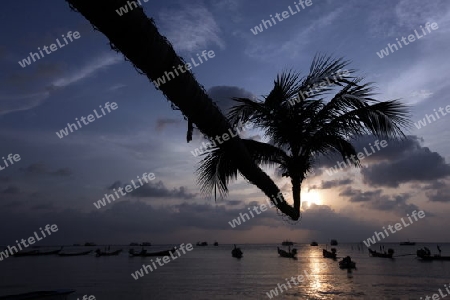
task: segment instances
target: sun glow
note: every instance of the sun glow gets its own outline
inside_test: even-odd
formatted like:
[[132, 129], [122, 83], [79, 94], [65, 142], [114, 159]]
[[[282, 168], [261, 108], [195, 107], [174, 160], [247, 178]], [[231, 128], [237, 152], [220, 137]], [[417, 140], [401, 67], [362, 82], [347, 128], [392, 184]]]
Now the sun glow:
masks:
[[307, 203], [308, 207], [309, 207], [313, 204], [318, 205], [322, 205], [323, 203], [323, 202], [320, 195], [317, 191], [309, 191], [311, 192], [306, 192], [301, 194], [301, 198], [302, 202]]

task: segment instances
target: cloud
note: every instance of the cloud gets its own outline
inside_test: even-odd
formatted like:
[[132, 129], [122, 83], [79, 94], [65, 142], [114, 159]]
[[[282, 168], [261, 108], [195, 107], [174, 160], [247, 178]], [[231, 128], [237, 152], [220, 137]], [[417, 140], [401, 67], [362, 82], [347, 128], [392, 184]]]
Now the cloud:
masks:
[[92, 60], [84, 66], [78, 70], [65, 77], [60, 78], [52, 82], [51, 87], [57, 87], [55, 88], [65, 87], [78, 82], [87, 78], [91, 76], [98, 71], [103, 69], [109, 66], [114, 65], [123, 61], [122, 55], [115, 53], [107, 53], [98, 56]]
[[448, 184], [442, 181], [436, 181], [422, 188], [424, 189], [428, 189], [429, 190], [425, 193], [428, 198], [429, 201], [434, 202], [438, 202], [445, 203], [450, 202], [450, 188]]
[[[414, 210], [420, 210], [419, 207], [413, 204], [408, 204], [407, 202], [411, 197], [411, 195], [406, 193], [398, 195], [391, 196], [382, 194], [383, 191], [380, 189], [367, 191], [363, 191], [358, 189], [353, 189], [352, 187], [348, 187], [338, 195], [343, 196], [348, 198], [350, 202], [355, 203], [361, 203], [362, 206], [370, 209], [374, 209], [380, 211], [394, 212], [397, 215], [403, 216], [408, 213]], [[427, 213], [427, 215], [432, 215], [431, 213]]]
[[398, 159], [387, 162], [383, 162], [369, 166], [361, 171], [363, 178], [363, 182], [374, 186], [397, 187], [401, 184], [411, 182], [417, 182], [432, 181], [444, 178], [450, 175], [450, 165], [446, 164], [444, 159], [438, 152], [433, 152], [426, 147], [411, 149]]
[[315, 189], [329, 189], [346, 185], [353, 183], [353, 180], [351, 179], [344, 179], [340, 180], [338, 180], [324, 181], [323, 179], [320, 186], [314, 185], [310, 187], [309, 187], [308, 191]]
[[71, 169], [67, 168], [61, 168], [54, 171], [50, 171], [45, 164], [41, 163], [34, 163], [25, 168], [20, 168], [19, 170], [27, 174], [32, 175], [50, 175], [60, 177], [66, 177], [72, 175], [72, 173]]
[[189, 1], [191, 2], [182, 4], [182, 9], [169, 8], [163, 8], [159, 14], [161, 32], [167, 36], [177, 51], [189, 51], [206, 50], [211, 44], [216, 45], [222, 49], [225, 49], [225, 42], [220, 38], [221, 31], [212, 14], [200, 1]]
[[360, 190], [356, 189], [354, 189], [351, 187], [347, 187], [346, 189], [339, 194], [339, 196], [343, 196], [348, 197], [350, 202], [367, 202], [372, 201], [375, 197], [380, 197], [382, 193], [381, 189], [370, 191], [364, 192]]
[[181, 123], [181, 120], [177, 119], [169, 118], [158, 118], [156, 122], [156, 130], [158, 131], [162, 131], [167, 125], [171, 125], [175, 124], [177, 125]]
[[14, 72], [10, 73], [5, 79], [5, 84], [23, 87], [28, 86], [30, 82], [34, 82], [43, 80], [47, 80], [54, 77], [62, 75], [66, 68], [66, 64], [53, 62], [44, 61], [32, 67], [29, 72], [25, 72], [22, 70], [19, 72]]
[[197, 195], [188, 192], [186, 187], [173, 188], [172, 190], [167, 189], [162, 181], [159, 181], [155, 183], [150, 182], [132, 191], [130, 194], [133, 197], [139, 197], [166, 198], [168, 197], [186, 199], [192, 199]]
[[2, 193], [5, 194], [18, 194], [20, 193], [20, 189], [18, 187], [14, 186], [10, 186], [4, 190], [3, 191]]
[[305, 53], [305, 48], [314, 40], [324, 35], [323, 28], [334, 28], [334, 26], [330, 27], [339, 17], [345, 10], [345, 8], [341, 6], [325, 14], [322, 14], [312, 22], [298, 30], [294, 34], [288, 41], [284, 41], [277, 43], [268, 43], [264, 38], [258, 42], [249, 44], [245, 52], [249, 57], [265, 60], [270, 60], [279, 61], [275, 58], [287, 56], [291, 58], [295, 58]]
[[29, 110], [36, 107], [40, 105], [49, 97], [50, 93], [47, 91], [41, 92], [28, 94], [24, 94], [11, 96], [0, 96], [0, 115], [4, 115], [10, 113]]
[[32, 210], [52, 210], [56, 207], [52, 204], [54, 203], [48, 203], [44, 204], [38, 204], [31, 207]]
[[111, 190], [116, 189], [122, 186], [122, 182], [118, 180], [119, 181], [116, 181], [111, 185], [108, 187], [107, 186], [107, 190]]
[[0, 176], [0, 182], [9, 182], [11, 179], [9, 176]]
[[231, 107], [238, 103], [231, 99], [234, 97], [243, 98], [247, 98], [251, 99], [256, 100], [256, 96], [250, 92], [242, 88], [235, 86], [214, 86], [208, 89], [207, 93], [219, 107], [223, 114], [227, 115]]
[[40, 91], [0, 96], [0, 115], [4, 115], [10, 113], [29, 110], [39, 106], [45, 102], [52, 94], [52, 92], [78, 82], [93, 75], [97, 72], [107, 67], [123, 61], [121, 55], [117, 54], [107, 53], [97, 57], [78, 70], [70, 73], [65, 77], [61, 77], [65, 65], [54, 63], [46, 63], [38, 65], [34, 68], [35, 72], [30, 75], [23, 73], [18, 74], [14, 73], [8, 77], [4, 84], [17, 86], [23, 90], [31, 84], [37, 81], [51, 77], [59, 77], [58, 79], [46, 80], [47, 83], [40, 84], [39, 86], [46, 86]]

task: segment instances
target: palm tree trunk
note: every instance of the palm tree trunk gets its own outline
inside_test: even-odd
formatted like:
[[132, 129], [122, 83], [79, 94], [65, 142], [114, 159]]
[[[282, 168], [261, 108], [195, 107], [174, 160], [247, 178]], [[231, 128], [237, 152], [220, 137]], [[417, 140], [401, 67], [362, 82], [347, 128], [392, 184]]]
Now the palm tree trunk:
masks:
[[293, 176], [291, 180], [292, 185], [292, 189], [294, 204], [294, 210], [296, 211], [300, 211], [301, 201], [301, 188], [302, 180], [300, 176]]
[[[66, 0], [72, 8], [82, 14], [94, 27], [105, 35], [109, 40], [113, 49], [122, 52], [131, 63], [151, 80], [154, 81], [163, 76], [165, 71], [173, 71], [173, 66], [185, 65], [184, 61], [177, 55], [166, 38], [160, 35], [152, 19], [148, 18], [140, 7], [120, 16], [116, 13], [116, 9], [127, 5], [127, 0]], [[206, 93], [204, 89], [196, 80], [191, 72], [185, 72], [159, 87], [168, 100], [178, 107], [189, 120], [194, 123], [201, 132], [212, 138], [227, 132], [230, 128], [230, 124]], [[280, 211], [294, 220], [298, 220], [300, 214], [283, 199], [279, 201], [273, 201], [272, 197], [281, 194], [279, 189], [269, 176], [260, 169], [254, 162], [240, 139], [236, 137], [221, 145], [233, 149], [233, 159], [242, 175], [261, 190], [271, 199]]]

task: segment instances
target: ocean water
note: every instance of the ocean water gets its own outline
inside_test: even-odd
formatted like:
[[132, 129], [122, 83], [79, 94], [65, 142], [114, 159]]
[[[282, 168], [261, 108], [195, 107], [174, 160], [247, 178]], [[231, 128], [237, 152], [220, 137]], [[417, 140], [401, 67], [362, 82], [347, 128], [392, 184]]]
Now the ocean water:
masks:
[[[77, 290], [68, 299], [76, 299], [86, 295], [93, 295], [98, 299], [185, 299], [270, 299], [267, 294], [279, 284], [286, 284], [286, 279], [307, 273], [309, 277], [296, 286], [291, 283], [291, 287], [273, 299], [419, 299], [427, 295], [431, 296], [441, 290], [445, 293], [444, 284], [450, 284], [450, 261], [422, 262], [413, 255], [417, 249], [426, 246], [436, 253], [436, 244], [418, 244], [414, 246], [399, 246], [395, 244], [384, 244], [386, 249], [393, 248], [399, 257], [392, 259], [375, 258], [369, 257], [367, 248], [363, 246], [364, 251], [358, 251], [356, 244], [345, 244], [336, 246], [339, 258], [350, 255], [357, 264], [357, 269], [351, 272], [339, 269], [338, 262], [321, 257], [324, 246], [314, 247], [304, 244], [294, 245], [298, 250], [298, 260], [280, 258], [277, 253], [275, 244], [268, 245], [239, 245], [245, 254], [240, 260], [231, 257], [232, 245], [198, 247], [174, 260], [136, 280], [130, 275], [145, 264], [149, 264], [151, 258], [128, 257], [128, 246], [113, 246], [111, 250], [121, 248], [125, 250], [118, 256], [96, 258], [93, 253], [89, 256], [73, 257], [46, 256], [38, 257], [10, 257], [0, 262], [0, 295], [14, 294], [38, 290], [67, 288]], [[167, 249], [174, 245], [148, 246], [149, 252]], [[450, 255], [450, 244], [440, 244], [444, 255]], [[89, 247], [69, 247], [66, 251], [84, 250]], [[379, 250], [378, 244], [372, 249]]]

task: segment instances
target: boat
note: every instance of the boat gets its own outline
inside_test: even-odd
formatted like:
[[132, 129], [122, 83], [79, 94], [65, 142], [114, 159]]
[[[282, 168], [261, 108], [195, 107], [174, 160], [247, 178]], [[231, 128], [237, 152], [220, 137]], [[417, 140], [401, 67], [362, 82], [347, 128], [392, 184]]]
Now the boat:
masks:
[[208, 246], [208, 243], [206, 242], [200, 242], [202, 243], [199, 242], [198, 241], [196, 245], [199, 246]]
[[42, 252], [38, 250], [25, 251], [21, 251], [14, 254], [14, 256], [18, 257], [25, 256], [42, 256], [59, 254], [61, 251], [63, 247], [62, 246], [59, 250], [55, 250]]
[[42, 252], [38, 251], [38, 254], [35, 255], [39, 256], [48, 255], [53, 255], [58, 254], [62, 251], [63, 247], [62, 247], [58, 250], [57, 250]]
[[145, 257], [166, 256], [170, 256], [175, 250], [175, 248], [173, 248], [169, 250], [165, 250], [157, 252], [147, 253], [147, 250], [143, 249], [139, 252], [135, 252], [134, 248], [129, 250], [130, 257]]
[[37, 250], [32, 250], [30, 251], [21, 251], [14, 254], [15, 257], [28, 256], [33, 256], [38, 254], [40, 252]]
[[336, 259], [337, 257], [336, 250], [335, 248], [331, 248], [331, 251], [327, 251], [326, 249], [323, 249], [323, 257], [325, 258], [329, 258]]
[[286, 240], [282, 242], [282, 246], [293, 246], [294, 244], [292, 241]]
[[400, 246], [413, 246], [417, 244], [414, 242], [410, 242], [409, 240], [405, 242], [400, 242]]
[[217, 241], [215, 241], [213, 245], [216, 246], [218, 246], [219, 245]]
[[102, 251], [99, 249], [98, 248], [95, 252], [97, 257], [104, 256], [114, 256], [119, 255], [122, 251], [122, 249], [117, 250], [109, 252], [107, 251]]
[[143, 246], [151, 246], [151, 243], [149, 242], [144, 242], [140, 245]]
[[378, 252], [374, 250], [368, 249], [370, 254], [370, 256], [374, 257], [389, 258], [393, 258], [394, 250], [390, 248], [389, 247], [387, 254], [385, 251], [384, 253]]
[[339, 262], [339, 267], [342, 269], [356, 269], [356, 264], [353, 260], [352, 262], [350, 256], [348, 256], [344, 258]]
[[0, 296], [0, 300], [63, 300], [67, 299], [68, 295], [75, 292], [75, 290], [55, 290], [53, 291], [41, 291], [31, 292], [23, 294], [10, 295], [4, 296]]
[[338, 244], [337, 240], [333, 239], [330, 241], [330, 245], [333, 246], [337, 246]]
[[290, 258], [294, 258], [295, 260], [297, 254], [297, 250], [295, 248], [291, 250], [290, 251], [290, 246], [288, 251], [283, 250], [278, 247], [277, 246], [278, 253], [280, 256], [281, 257]]
[[81, 252], [67, 253], [58, 253], [59, 256], [65, 256], [63, 257], [72, 256], [82, 256], [90, 254], [92, 251], [93, 250], [90, 250]]
[[234, 246], [234, 249], [231, 251], [232, 257], [239, 258], [239, 259], [242, 258], [243, 254], [243, 253], [240, 248], [237, 248], [235, 244]]
[[438, 260], [442, 261], [446, 260], [450, 260], [450, 256], [442, 256], [439, 254], [431, 255], [431, 254], [430, 250], [426, 247], [422, 248], [424, 249], [419, 249], [416, 254], [420, 259], [428, 261]]
[[312, 241], [310, 244], [310, 246], [318, 246], [318, 243], [316, 241]]
[[83, 245], [86, 246], [96, 246], [96, 244], [91, 242], [87, 242]]
[[139, 244], [135, 242], [132, 242], [128, 245], [131, 246], [139, 246]]

